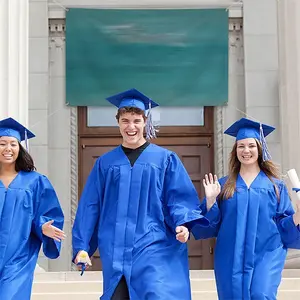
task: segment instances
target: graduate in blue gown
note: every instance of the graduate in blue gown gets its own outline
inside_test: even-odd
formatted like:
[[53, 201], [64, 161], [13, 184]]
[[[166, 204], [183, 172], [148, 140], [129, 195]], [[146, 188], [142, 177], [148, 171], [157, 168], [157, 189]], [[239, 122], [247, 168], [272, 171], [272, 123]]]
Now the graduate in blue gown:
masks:
[[203, 183], [205, 188], [206, 197], [201, 206], [204, 214], [210, 221], [209, 229], [204, 229], [196, 225], [192, 230], [196, 238], [206, 238], [217, 237], [215, 252], [215, 273], [219, 300], [258, 300], [262, 299], [275, 300], [288, 248], [300, 249], [300, 210], [295, 213], [284, 182], [279, 179], [279, 172], [275, 165], [271, 162], [264, 137], [274, 130], [273, 127], [265, 125], [243, 118], [235, 123], [224, 132], [237, 138], [231, 153], [229, 164], [229, 175], [217, 181], [216, 176], [206, 175]]
[[33, 161], [28, 152], [21, 146], [20, 141], [29, 139], [35, 135], [12, 118], [8, 118], [0, 121], [0, 300], [30, 300], [33, 278], [39, 252], [42, 244], [44, 253], [49, 258], [53, 259], [58, 257], [60, 252], [61, 241], [65, 236], [62, 230], [64, 218], [57, 196], [49, 180], [44, 176], [34, 171], [35, 169]]
[[163, 299], [182, 300], [191, 300], [187, 247], [185, 243], [189, 235], [188, 228], [193, 221], [201, 226], [208, 226], [208, 220], [202, 217], [199, 207], [200, 203], [195, 189], [182, 163], [175, 153], [150, 143], [143, 136], [145, 126], [147, 137], [153, 137], [155, 132], [151, 122], [151, 114], [145, 115], [145, 111], [158, 105], [137, 90], [133, 89], [107, 99], [118, 107], [117, 120], [123, 140], [122, 145], [98, 158], [88, 178], [81, 197], [73, 229], [73, 247], [75, 262], [80, 261], [80, 255], [87, 252], [91, 257], [98, 246], [103, 269], [104, 285], [102, 300], [123, 300], [127, 299], [136, 300], [146, 299], [151, 300]]

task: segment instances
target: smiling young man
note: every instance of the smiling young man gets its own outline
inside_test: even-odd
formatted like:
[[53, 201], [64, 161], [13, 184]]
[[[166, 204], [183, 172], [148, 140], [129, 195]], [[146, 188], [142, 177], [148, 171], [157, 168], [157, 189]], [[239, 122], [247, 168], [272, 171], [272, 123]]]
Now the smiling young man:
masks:
[[128, 108], [120, 108], [116, 117], [119, 125], [120, 132], [123, 138], [122, 146], [130, 148], [134, 150], [146, 142], [143, 134], [146, 118], [142, 110], [133, 106]]
[[199, 201], [197, 193], [186, 171], [177, 155], [170, 151], [150, 143], [144, 138], [144, 128], [146, 128], [146, 137], [153, 137], [154, 130], [152, 125], [150, 112], [157, 104], [134, 88], [106, 99], [119, 108], [116, 117], [123, 140], [122, 145], [98, 158], [84, 188], [79, 205], [73, 229], [73, 240], [74, 262], [78, 263], [82, 254], [92, 256], [98, 247], [102, 263], [104, 283], [103, 295], [101, 299], [123, 300], [127, 299], [138, 300], [144, 299], [153, 300], [161, 299], [184, 300], [191, 300], [187, 247], [185, 243], [190, 235], [188, 230], [195, 222], [201, 226], [208, 226], [208, 220], [202, 217], [199, 207]]

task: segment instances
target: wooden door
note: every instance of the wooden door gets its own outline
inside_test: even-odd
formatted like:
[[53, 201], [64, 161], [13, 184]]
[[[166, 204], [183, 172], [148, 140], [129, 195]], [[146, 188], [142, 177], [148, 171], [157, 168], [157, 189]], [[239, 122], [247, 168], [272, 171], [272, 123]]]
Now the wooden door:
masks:
[[[195, 128], [162, 128], [158, 138], [152, 141], [159, 145], [177, 153], [184, 165], [201, 199], [204, 194], [202, 183], [204, 174], [213, 171], [213, 162], [214, 158], [213, 147], [212, 117], [213, 113], [212, 109], [207, 109], [205, 116], [206, 127], [202, 126], [196, 132]], [[86, 118], [84, 110], [79, 113], [79, 150], [79, 194], [80, 194], [88, 176], [97, 158], [120, 144], [122, 140], [115, 128], [85, 128]], [[213, 239], [197, 241], [192, 237], [188, 243], [190, 269], [213, 269], [213, 254], [214, 241]], [[101, 263], [99, 259], [99, 253], [97, 252], [94, 257], [92, 270], [101, 270]]]

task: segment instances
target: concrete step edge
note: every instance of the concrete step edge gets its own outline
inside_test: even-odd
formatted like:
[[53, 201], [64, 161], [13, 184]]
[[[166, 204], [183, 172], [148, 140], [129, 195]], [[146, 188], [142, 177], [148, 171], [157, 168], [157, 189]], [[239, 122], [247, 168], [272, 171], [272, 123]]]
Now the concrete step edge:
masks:
[[53, 296], [55, 295], [59, 296], [68, 295], [95, 295], [99, 296], [99, 292], [66, 292], [58, 293], [56, 292], [52, 293], [46, 292], [48, 293], [35, 293], [35, 292], [30, 295], [32, 296], [42, 296], [49, 295]]
[[[99, 292], [48, 292], [44, 293], [40, 292], [35, 292], [31, 294], [36, 296], [41, 295], [99, 295]], [[192, 291], [192, 294], [215, 294], [218, 292], [216, 291]], [[280, 290], [279, 292], [280, 294], [285, 293], [293, 293], [295, 292], [300, 293], [300, 289], [298, 290]]]
[[[56, 283], [60, 284], [67, 283], [88, 283], [86, 282], [93, 283], [102, 283], [104, 279], [100, 278], [91, 280], [87, 279], [82, 278], [84, 279], [79, 278], [77, 279], [60, 279], [48, 280], [44, 278], [41, 280], [36, 280], [32, 281], [36, 284], [43, 283], [52, 283], [50, 284]], [[210, 282], [215, 281], [215, 278], [190, 278], [190, 281], [193, 282], [197, 283], [198, 282]], [[282, 278], [282, 282], [295, 281], [300, 281], [300, 277], [292, 277], [288, 278]]]
[[[103, 283], [103, 280], [99, 279], [100, 280], [92, 280], [94, 281], [88, 280], [82, 280], [78, 279], [80, 280], [54, 280], [50, 281], [44, 280], [38, 281], [34, 281], [34, 284], [67, 284], [76, 284], [93, 283]], [[197, 283], [198, 282], [215, 282], [215, 279], [213, 278], [195, 278], [197, 279], [192, 279], [189, 281]], [[296, 278], [299, 280], [300, 280], [300, 278]]]

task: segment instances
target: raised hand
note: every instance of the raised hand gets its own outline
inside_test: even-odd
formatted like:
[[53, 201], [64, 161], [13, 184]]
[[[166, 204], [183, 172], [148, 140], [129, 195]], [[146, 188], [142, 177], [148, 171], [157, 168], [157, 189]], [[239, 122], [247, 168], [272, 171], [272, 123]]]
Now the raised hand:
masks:
[[54, 221], [55, 220], [52, 220], [47, 222], [42, 225], [42, 233], [46, 236], [55, 240], [59, 242], [61, 242], [61, 240], [64, 240], [66, 236], [64, 232], [58, 228], [52, 225]]
[[184, 226], [177, 226], [176, 229], [176, 239], [182, 243], [186, 243], [188, 239], [189, 235], [189, 233], [188, 229]]
[[221, 191], [221, 188], [216, 175], [213, 176], [210, 172], [209, 175], [205, 174], [205, 178], [203, 180], [203, 185], [205, 190], [205, 194], [207, 203], [207, 208], [208, 210], [212, 207], [215, 202], [217, 197]]

